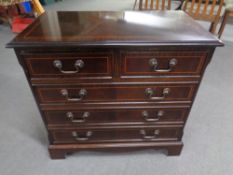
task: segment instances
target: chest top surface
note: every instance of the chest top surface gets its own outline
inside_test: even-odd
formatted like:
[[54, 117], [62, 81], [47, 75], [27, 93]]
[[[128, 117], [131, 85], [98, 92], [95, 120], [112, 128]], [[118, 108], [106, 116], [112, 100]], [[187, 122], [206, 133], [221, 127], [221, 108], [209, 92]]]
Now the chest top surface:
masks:
[[11, 42], [7, 44], [7, 47], [18, 47], [55, 46], [98, 46], [103, 45], [108, 46], [117, 45], [152, 45], [205, 45], [218, 46], [222, 45], [221, 41], [205, 30], [196, 22], [182, 11], [133, 11], [111, 12], [98, 12], [56, 11], [49, 11], [37, 18], [34, 23], [21, 33], [14, 38]]

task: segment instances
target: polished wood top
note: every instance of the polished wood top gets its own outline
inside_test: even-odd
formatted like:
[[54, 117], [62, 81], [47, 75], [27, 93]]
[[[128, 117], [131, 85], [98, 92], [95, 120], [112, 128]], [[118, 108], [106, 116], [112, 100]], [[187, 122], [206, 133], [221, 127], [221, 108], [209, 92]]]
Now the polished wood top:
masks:
[[66, 12], [59, 12], [50, 11], [42, 15], [31, 25], [7, 44], [7, 47], [24, 47], [61, 46], [67, 45], [68, 46], [97, 46], [140, 45], [149, 46], [158, 45], [211, 45], [215, 46], [222, 45], [221, 41], [205, 30], [201, 26], [182, 11], [135, 11], [113, 12], [72, 12], [74, 11]]

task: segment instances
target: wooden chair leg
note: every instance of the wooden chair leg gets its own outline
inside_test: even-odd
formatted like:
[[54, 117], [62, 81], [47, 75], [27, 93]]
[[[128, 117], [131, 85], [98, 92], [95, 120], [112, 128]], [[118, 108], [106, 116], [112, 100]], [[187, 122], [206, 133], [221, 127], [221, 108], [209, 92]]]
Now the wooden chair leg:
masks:
[[40, 3], [39, 0], [32, 0], [33, 7], [35, 12], [36, 12], [38, 16], [44, 13], [45, 11], [43, 7]]
[[133, 8], [133, 10], [136, 10], [137, 0], [135, 0]]
[[221, 24], [218, 34], [219, 39], [221, 37], [223, 32], [225, 28], [225, 26], [229, 17], [230, 12], [229, 11], [225, 11], [222, 22], [221, 23]]
[[219, 19], [216, 19], [215, 21], [211, 23], [209, 31], [210, 32], [213, 34], [217, 34], [215, 33], [216, 31], [216, 29], [219, 22]]

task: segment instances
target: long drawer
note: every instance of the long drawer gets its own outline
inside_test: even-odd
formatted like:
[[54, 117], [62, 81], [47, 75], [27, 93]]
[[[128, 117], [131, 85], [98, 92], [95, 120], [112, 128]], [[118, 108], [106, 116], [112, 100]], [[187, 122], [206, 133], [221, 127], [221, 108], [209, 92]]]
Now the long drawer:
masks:
[[134, 129], [129, 128], [107, 129], [70, 129], [60, 130], [50, 131], [50, 135], [54, 144], [61, 143], [89, 143], [94, 142], [92, 143], [103, 142], [131, 142], [158, 141], [177, 141], [182, 135], [182, 128], [180, 127], [142, 127], [140, 128], [132, 128]]
[[158, 107], [150, 106], [152, 107], [133, 109], [128, 108], [122, 109], [93, 109], [67, 110], [43, 111], [47, 124], [53, 126], [64, 126], [75, 125], [79, 126], [84, 125], [128, 125], [133, 124], [131, 125], [142, 124], [171, 124], [178, 123], [183, 124], [185, 121], [189, 111], [188, 107], [173, 108], [171, 107], [167, 108], [167, 107], [162, 108], [162, 107], [156, 108]]
[[38, 93], [39, 99], [41, 103], [72, 103], [93, 102], [118, 102], [122, 101], [126, 102], [141, 101], [155, 102], [153, 101], [182, 101], [191, 100], [193, 96], [196, 89], [196, 84], [188, 84], [170, 85], [164, 84], [162, 85], [132, 85], [110, 86], [102, 86], [98, 85], [94, 86], [57, 86], [35, 87], [35, 91]]
[[165, 51], [121, 51], [121, 76], [149, 76], [164, 75], [168, 76], [181, 75], [196, 75], [200, 74], [204, 64], [204, 62], [207, 56], [207, 52], [202, 51], [202, 52], [181, 51], [177, 52]]

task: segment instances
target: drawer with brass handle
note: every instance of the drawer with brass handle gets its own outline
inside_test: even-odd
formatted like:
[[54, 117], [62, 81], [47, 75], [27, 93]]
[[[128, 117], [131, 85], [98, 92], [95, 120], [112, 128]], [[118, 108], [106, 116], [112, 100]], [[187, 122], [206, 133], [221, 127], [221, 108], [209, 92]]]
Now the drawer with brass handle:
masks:
[[74, 74], [79, 73], [82, 68], [84, 68], [85, 64], [83, 61], [83, 60], [80, 59], [75, 61], [74, 66], [75, 70], [71, 71], [67, 70], [63, 70], [63, 65], [61, 60], [54, 60], [53, 63], [54, 67], [56, 67], [61, 73], [66, 74]]
[[121, 53], [121, 77], [128, 76], [149, 76], [164, 75], [169, 76], [180, 75], [196, 75], [200, 74], [203, 67], [203, 64], [208, 54], [204, 52], [178, 52], [178, 53], [162, 51], [155, 52], [151, 51], [143, 52], [145, 51], [127, 51]]
[[189, 111], [189, 106], [177, 107], [158, 107], [152, 106], [146, 107], [148, 108], [143, 107], [135, 109], [126, 108], [122, 109], [93, 109], [71, 110], [60, 110], [52, 111], [54, 110], [48, 111], [50, 110], [43, 111], [46, 121], [49, 127], [55, 126], [59, 126], [64, 127], [62, 126], [83, 125], [87, 126], [100, 125], [131, 125], [154, 124], [173, 124], [175, 123], [184, 124]]
[[103, 142], [131, 142], [154, 141], [178, 141], [182, 134], [182, 127], [163, 127], [157, 126], [159, 127], [152, 127], [128, 128], [106, 129], [75, 129], [69, 128], [71, 129], [57, 130], [51, 130], [50, 133], [52, 140], [54, 144], [61, 143], [85, 143], [90, 142], [88, 143], [94, 142], [92, 143]]
[[78, 78], [92, 78], [104, 76], [108, 77], [112, 76], [113, 59], [111, 53], [100, 53], [87, 53], [83, 54], [79, 53], [69, 54], [53, 54], [55, 55], [50, 54], [30, 55], [25, 55], [24, 58], [26, 64], [29, 72], [32, 78], [53, 78], [60, 77], [69, 78], [73, 77]]
[[60, 86], [52, 87], [54, 86], [40, 87], [35, 87], [37, 94], [38, 92], [39, 98], [41, 103], [65, 103], [63, 102], [72, 103], [95, 102], [118, 102], [122, 101], [126, 102], [147, 101], [153, 102], [162, 101], [186, 101], [191, 100], [194, 94], [196, 88], [195, 84], [184, 84], [180, 85], [141, 85], [107, 86], [98, 86], [100, 85], [92, 86]]

